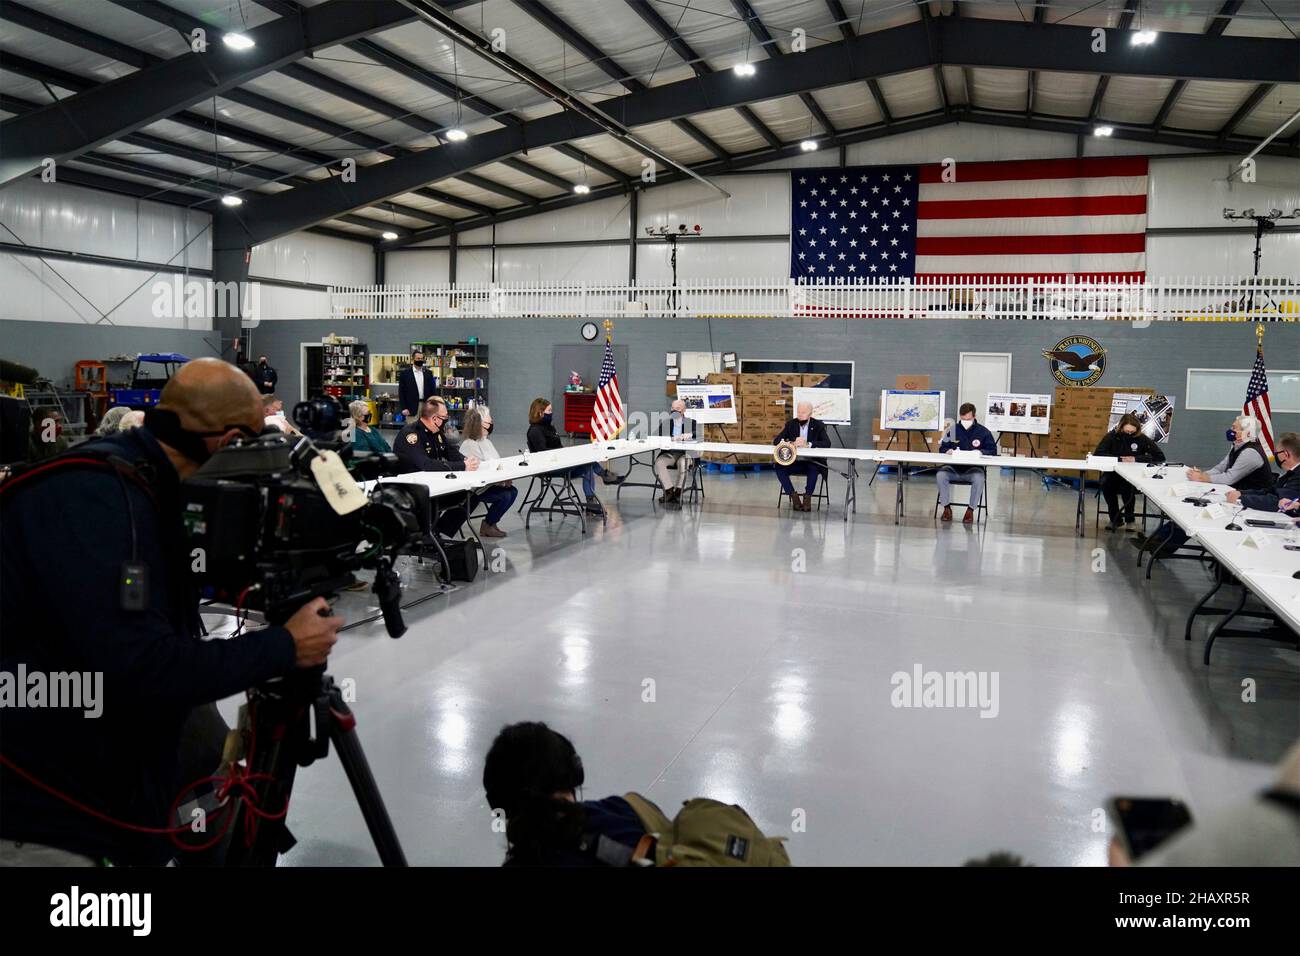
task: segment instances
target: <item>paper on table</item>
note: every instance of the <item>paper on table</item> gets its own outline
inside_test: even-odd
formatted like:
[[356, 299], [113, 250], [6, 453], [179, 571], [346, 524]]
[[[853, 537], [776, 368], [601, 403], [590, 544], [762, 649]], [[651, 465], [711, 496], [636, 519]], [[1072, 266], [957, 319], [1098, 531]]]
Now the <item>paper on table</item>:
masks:
[[951, 457], [959, 461], [980, 461], [985, 457], [981, 452], [974, 450], [954, 450]]

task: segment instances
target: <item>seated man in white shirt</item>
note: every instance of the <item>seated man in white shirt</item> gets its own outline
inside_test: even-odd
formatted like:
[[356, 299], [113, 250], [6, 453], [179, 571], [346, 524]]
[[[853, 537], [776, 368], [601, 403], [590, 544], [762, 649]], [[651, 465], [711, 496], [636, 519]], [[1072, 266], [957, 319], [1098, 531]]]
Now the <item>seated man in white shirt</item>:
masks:
[[[664, 492], [659, 502], [667, 504], [679, 504], [682, 493], [690, 484], [691, 470], [695, 465], [686, 453], [678, 451], [662, 451], [655, 456], [654, 468]], [[695, 436], [695, 421], [685, 416], [685, 403], [681, 398], [672, 402], [668, 423], [668, 434], [672, 441], [691, 441]], [[663, 423], [660, 423], [660, 434], [664, 434]]]

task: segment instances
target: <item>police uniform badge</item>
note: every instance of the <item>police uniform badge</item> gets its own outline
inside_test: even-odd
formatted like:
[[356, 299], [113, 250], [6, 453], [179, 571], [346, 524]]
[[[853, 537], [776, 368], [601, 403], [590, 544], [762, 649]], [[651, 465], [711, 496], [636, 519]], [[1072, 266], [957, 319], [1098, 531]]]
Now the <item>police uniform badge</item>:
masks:
[[413, 432], [406, 434], [406, 439], [408, 443], [413, 445], [418, 442], [418, 436]]

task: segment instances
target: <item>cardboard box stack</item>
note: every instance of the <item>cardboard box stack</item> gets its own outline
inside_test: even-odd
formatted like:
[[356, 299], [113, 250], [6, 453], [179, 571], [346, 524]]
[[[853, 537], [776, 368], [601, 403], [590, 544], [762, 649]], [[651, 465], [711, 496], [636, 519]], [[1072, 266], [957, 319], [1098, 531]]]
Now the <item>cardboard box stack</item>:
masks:
[[[804, 375], [712, 373], [705, 378], [708, 384], [733, 384], [736, 396], [737, 424], [725, 426], [726, 436], [720, 426], [705, 426], [703, 438], [709, 441], [769, 445], [791, 415], [793, 388], [804, 384]], [[771, 462], [771, 455], [733, 455], [709, 452], [702, 455], [706, 461], [719, 461], [743, 464]]]
[[[1092, 452], [1107, 430], [1114, 393], [1154, 394], [1153, 389], [1140, 387], [1080, 387], [1056, 386], [1049, 432], [1044, 442], [1035, 442], [1041, 454], [1051, 458], [1082, 459]], [[1078, 472], [1049, 469], [1047, 474], [1070, 478], [1077, 477]], [[1099, 472], [1087, 472], [1087, 480], [1098, 480]]]

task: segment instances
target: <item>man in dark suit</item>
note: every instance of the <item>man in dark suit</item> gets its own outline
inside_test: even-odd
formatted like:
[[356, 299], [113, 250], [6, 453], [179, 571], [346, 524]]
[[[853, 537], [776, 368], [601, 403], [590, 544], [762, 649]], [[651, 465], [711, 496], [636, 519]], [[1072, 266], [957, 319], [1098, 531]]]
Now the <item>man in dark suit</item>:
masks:
[[403, 415], [409, 422], [414, 414], [418, 414], [423, 401], [433, 395], [436, 387], [434, 377], [430, 371], [424, 367], [424, 353], [416, 352], [412, 357], [412, 365], [399, 373], [398, 383], [399, 389], [399, 404]]
[[[440, 396], [431, 396], [418, 406], [421, 416], [406, 424], [398, 433], [393, 443], [393, 451], [407, 471], [472, 471], [478, 469], [479, 459], [464, 457], [458, 449], [447, 442], [442, 430], [450, 417], [444, 401]], [[441, 535], [449, 537], [468, 519], [465, 507], [455, 506], [438, 509], [435, 525]]]
[[[818, 475], [826, 468], [821, 462], [800, 458], [788, 466], [776, 465], [775, 469], [782, 488], [790, 497], [793, 510], [812, 511], [811, 498], [815, 491]], [[811, 403], [805, 401], [798, 404], [795, 417], [788, 421], [780, 433], [773, 441], [773, 446], [785, 440], [791, 442], [797, 447], [830, 448], [831, 444], [825, 426], [821, 421], [811, 417], [812, 408]], [[790, 477], [793, 473], [806, 475], [805, 492], [802, 497], [795, 493]]]
[[254, 370], [253, 375], [254, 380], [263, 395], [274, 394], [278, 380], [278, 373], [275, 368], [269, 365], [267, 357], [263, 355], [259, 359], [258, 363]]

